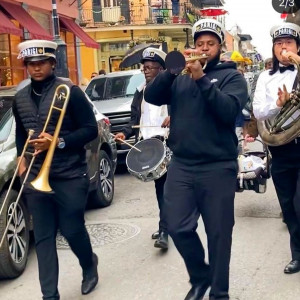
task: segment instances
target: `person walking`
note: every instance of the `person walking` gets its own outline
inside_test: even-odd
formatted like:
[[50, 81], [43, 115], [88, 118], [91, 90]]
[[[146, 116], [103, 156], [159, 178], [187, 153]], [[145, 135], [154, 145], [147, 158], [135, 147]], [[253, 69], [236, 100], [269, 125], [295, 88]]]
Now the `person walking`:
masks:
[[[184, 261], [190, 278], [191, 288], [184, 300], [202, 300], [206, 291], [211, 286], [209, 299], [229, 299], [229, 268], [234, 220], [234, 202], [237, 178], [237, 151], [238, 141], [235, 132], [235, 121], [247, 98], [247, 85], [245, 79], [236, 69], [236, 64], [230, 62], [220, 63], [220, 55], [225, 36], [225, 31], [223, 25], [215, 19], [201, 19], [193, 25], [192, 32], [195, 48], [185, 50], [185, 56], [206, 54], [208, 56], [205, 71], [199, 60], [187, 62], [186, 67], [189, 74], [177, 76], [166, 71], [158, 74], [156, 78], [149, 83], [145, 90], [145, 101], [155, 105], [170, 104], [170, 123], [169, 146], [173, 154], [168, 170], [168, 174], [165, 185], [165, 209], [168, 231]], [[200, 214], [204, 223], [208, 244], [209, 265], [205, 261], [205, 252], [196, 230]]]
[[30, 145], [27, 151], [33, 152], [36, 157], [29, 174], [27, 182], [31, 182], [38, 174], [42, 166], [53, 137], [59, 115], [57, 112], [52, 114], [45, 132], [43, 130], [56, 89], [60, 84], [66, 84], [70, 89], [70, 97], [61, 128], [59, 137], [56, 142], [56, 149], [54, 153], [49, 176], [49, 183], [55, 193], [44, 193], [28, 187], [24, 188], [24, 195], [31, 215], [33, 219], [33, 228], [39, 272], [39, 277], [43, 299], [52, 300], [58, 300], [60, 297], [58, 289], [58, 259], [56, 245], [56, 237], [58, 229], [68, 242], [71, 249], [78, 259], [82, 270], [83, 279], [81, 286], [81, 294], [89, 294], [97, 284], [98, 280], [97, 266], [98, 262], [97, 255], [93, 252], [89, 236], [85, 227], [84, 215], [89, 185], [89, 180], [87, 173], [86, 155], [84, 145], [96, 138], [98, 134], [97, 123], [91, 107], [84, 94], [78, 86], [55, 76], [54, 72], [56, 64], [55, 51], [58, 45], [52, 41], [36, 40], [28, 40], [17, 45], [20, 51], [18, 58], [22, 59], [32, 82], [17, 92], [13, 106], [13, 111], [16, 122], [16, 143], [18, 160], [20, 160], [19, 176], [24, 179], [25, 173], [27, 172], [28, 162], [25, 157], [20, 158], [23, 149], [27, 138], [29, 129], [33, 129], [35, 133], [30, 140]]
[[[253, 105], [253, 111], [255, 118], [259, 121], [269, 120], [271, 124], [275, 117], [283, 108], [290, 99], [290, 93], [298, 83], [297, 70], [291, 62], [289, 58], [291, 58], [300, 64], [300, 26], [292, 23], [284, 23], [280, 25], [272, 27], [270, 33], [273, 40], [273, 67], [261, 73], [258, 79], [254, 96]], [[287, 225], [290, 236], [291, 261], [284, 267], [284, 273], [289, 274], [295, 273], [300, 271], [300, 179], [299, 175], [300, 171], [300, 141], [299, 137], [290, 142], [282, 144], [276, 147], [272, 146], [268, 147], [272, 155], [272, 162], [271, 173], [276, 191], [282, 211], [284, 221]]]
[[[119, 133], [115, 134], [115, 141], [124, 140], [135, 134], [136, 142], [140, 139], [147, 139], [153, 137], [163, 140], [167, 132], [165, 128], [159, 128], [162, 127], [169, 127], [170, 119], [168, 115], [168, 108], [165, 104], [159, 107], [150, 104], [144, 101], [144, 90], [146, 85], [160, 72], [165, 69], [165, 61], [166, 53], [156, 48], [148, 47], [143, 51], [141, 63], [143, 64], [143, 70], [146, 82], [142, 84], [142, 86], [138, 87], [136, 92], [135, 92], [131, 107], [131, 120]], [[159, 230], [151, 235], [153, 239], [156, 239], [154, 246], [155, 247], [163, 249], [168, 249], [168, 232], [165, 219], [163, 212], [164, 202], [164, 184], [167, 176], [167, 172], [161, 177], [155, 180], [154, 179], [155, 184], [156, 196], [160, 212]], [[133, 129], [133, 125], [141, 125], [140, 129]]]

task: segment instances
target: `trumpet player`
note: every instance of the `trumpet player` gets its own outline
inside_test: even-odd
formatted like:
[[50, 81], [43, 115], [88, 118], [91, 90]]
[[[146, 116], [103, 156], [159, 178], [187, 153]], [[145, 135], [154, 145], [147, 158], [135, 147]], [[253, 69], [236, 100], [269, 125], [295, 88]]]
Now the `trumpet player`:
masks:
[[[93, 253], [90, 239], [85, 227], [84, 214], [89, 184], [84, 145], [98, 136], [97, 124], [91, 107], [80, 88], [55, 76], [54, 72], [56, 64], [55, 52], [57, 44], [51, 41], [37, 40], [29, 40], [19, 44], [20, 53], [18, 58], [22, 59], [32, 82], [19, 91], [13, 104], [13, 110], [16, 121], [16, 142], [18, 158], [22, 152], [30, 128], [36, 132], [30, 141], [30, 146], [27, 151], [33, 152], [36, 156], [28, 177], [28, 182], [35, 178], [39, 172], [51, 143], [57, 122], [58, 114], [52, 114], [45, 133], [42, 129], [46, 121], [52, 101], [57, 87], [63, 83], [68, 85], [70, 89], [70, 97], [60, 131], [60, 137], [55, 141], [56, 147], [51, 166], [49, 178], [50, 184], [55, 194], [45, 193], [28, 188], [24, 189], [24, 195], [33, 219], [33, 226], [39, 271], [39, 278], [43, 299], [52, 300], [58, 300], [60, 297], [58, 289], [58, 261], [56, 245], [56, 237], [58, 229], [68, 242], [72, 251], [77, 257], [82, 270], [83, 277], [81, 287], [82, 294], [87, 294], [93, 290], [98, 281], [97, 262], [97, 255]], [[18, 176], [23, 177], [28, 166], [26, 159], [22, 157]]]
[[[200, 56], [204, 54], [208, 57], [205, 71], [200, 60], [186, 62], [186, 69], [191, 74], [183, 75], [177, 75], [167, 71], [159, 73], [156, 78], [147, 85], [145, 92], [145, 100], [151, 104], [160, 105], [166, 104], [170, 105], [170, 126], [169, 145], [173, 153], [165, 185], [165, 211], [169, 233], [184, 261], [187, 269], [192, 287], [186, 296], [185, 300], [201, 300], [210, 286], [209, 299], [229, 299], [229, 268], [234, 220], [234, 201], [237, 177], [237, 147], [238, 141], [235, 132], [235, 121], [247, 98], [247, 85], [245, 79], [236, 69], [236, 64], [230, 62], [220, 63], [221, 48], [224, 41], [225, 32], [222, 24], [215, 19], [201, 19], [194, 24], [192, 32], [195, 48], [186, 50], [185, 55], [196, 54]], [[196, 231], [200, 214], [204, 223], [208, 244], [209, 262], [205, 262], [205, 253], [199, 237]]]
[[[292, 23], [284, 23], [278, 26], [274, 26], [271, 30], [270, 33], [273, 40], [272, 57], [273, 64], [272, 68], [261, 73], [258, 79], [254, 96], [253, 107], [253, 111], [254, 115], [258, 121], [268, 120], [272, 121], [290, 99], [290, 92], [298, 85], [297, 70], [290, 60], [300, 64], [300, 27]], [[283, 142], [278, 146], [268, 146], [272, 156], [272, 165], [271, 172], [274, 184], [281, 208], [284, 221], [287, 225], [290, 237], [291, 261], [284, 267], [284, 274], [292, 274], [300, 271], [300, 168], [300, 139], [298, 137], [290, 142]]]

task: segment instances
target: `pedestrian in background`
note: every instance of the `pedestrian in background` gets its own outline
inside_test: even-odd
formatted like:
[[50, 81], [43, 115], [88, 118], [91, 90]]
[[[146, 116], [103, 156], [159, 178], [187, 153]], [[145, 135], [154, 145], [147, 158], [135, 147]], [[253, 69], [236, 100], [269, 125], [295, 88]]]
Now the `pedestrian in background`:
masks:
[[[298, 83], [297, 70], [290, 61], [289, 56], [300, 64], [300, 58], [299, 54], [300, 46], [300, 26], [292, 23], [285, 23], [273, 27], [270, 32], [273, 42], [272, 53], [273, 51], [273, 65], [272, 69], [262, 72], [258, 79], [255, 92], [253, 104], [253, 109], [254, 115], [258, 121], [270, 120], [271, 123], [285, 105], [290, 99], [290, 93]], [[282, 144], [276, 147], [272, 146], [268, 147], [272, 155], [272, 162], [271, 173], [283, 215], [284, 221], [287, 225], [289, 231], [290, 237], [291, 261], [285, 266], [284, 273], [289, 274], [295, 273], [300, 271], [300, 175], [300, 139], [296, 138], [290, 142]]]
[[[25, 157], [20, 158], [23, 149], [27, 138], [29, 129], [33, 129], [35, 133], [30, 141], [30, 145], [27, 151], [34, 153], [36, 157], [29, 174], [28, 182], [32, 181], [38, 174], [42, 166], [48, 150], [51, 143], [56, 142], [56, 148], [52, 161], [49, 177], [49, 183], [55, 193], [45, 193], [28, 187], [24, 188], [24, 194], [33, 222], [33, 228], [39, 271], [39, 277], [43, 299], [56, 300], [60, 298], [58, 287], [58, 275], [59, 271], [56, 244], [56, 237], [58, 229], [68, 242], [71, 249], [78, 259], [81, 267], [83, 277], [81, 287], [82, 294], [88, 294], [93, 290], [98, 281], [97, 265], [98, 261], [97, 255], [93, 252], [89, 236], [85, 227], [84, 215], [89, 187], [89, 179], [87, 175], [85, 144], [96, 138], [98, 134], [97, 123], [92, 108], [80, 88], [55, 76], [54, 72], [56, 64], [55, 52], [57, 44], [51, 41], [37, 40], [29, 40], [19, 44], [20, 53], [18, 57], [22, 59], [32, 82], [17, 92], [13, 106], [13, 110], [16, 122], [16, 140], [17, 154], [20, 161], [19, 176], [23, 178], [29, 163]], [[60, 115], [53, 112], [45, 133], [42, 131], [49, 113], [49, 109], [57, 88], [60, 84], [66, 84], [70, 89], [70, 99], [64, 117], [60, 132], [60, 136], [57, 141], [53, 141], [53, 135]]]
[[104, 69], [100, 69], [102, 70], [99, 70], [99, 75], [106, 75], [106, 71]]
[[[166, 53], [158, 49], [149, 47], [143, 51], [141, 63], [142, 63], [146, 82], [142, 84], [142, 86], [138, 87], [136, 92], [135, 92], [131, 107], [131, 121], [123, 128], [121, 132], [115, 135], [116, 142], [119, 139], [124, 140], [135, 134], [136, 141], [153, 137], [163, 140], [166, 134], [166, 129], [161, 127], [169, 127], [170, 119], [168, 115], [168, 109], [166, 105], [158, 107], [145, 102], [144, 97], [144, 90], [147, 84], [157, 76], [161, 71], [165, 69], [165, 61]], [[163, 176], [155, 180], [156, 195], [160, 212], [159, 230], [151, 235], [153, 239], [156, 239], [154, 246], [155, 247], [163, 249], [168, 249], [168, 232], [164, 212], [164, 186], [167, 176], [167, 172]], [[134, 125], [141, 125], [140, 130], [131, 128]]]
[[91, 77], [91, 79], [99, 75], [98, 74], [97, 72], [96, 72], [92, 72]]
[[[208, 56], [206, 67], [204, 71], [200, 61], [188, 62], [186, 67], [189, 74], [176, 76], [167, 71], [159, 73], [156, 78], [147, 85], [145, 92], [145, 101], [157, 105], [170, 104], [170, 125], [169, 146], [173, 154], [168, 170], [168, 174], [165, 186], [165, 212], [167, 219], [168, 231], [174, 242], [186, 265], [192, 287], [184, 300], [202, 300], [207, 289], [211, 286], [209, 299], [229, 299], [229, 266], [231, 254], [232, 234], [234, 223], [234, 201], [237, 178], [237, 151], [238, 141], [235, 132], [235, 126], [236, 118], [247, 100], [247, 85], [245, 79], [236, 69], [236, 64], [231, 62], [219, 63], [222, 45], [225, 37], [225, 30], [221, 23], [214, 19], [202, 19], [193, 24], [192, 33], [196, 49], [185, 49], [186, 56], [193, 54], [200, 55], [204, 54]], [[196, 230], [200, 214], [204, 223], [208, 244], [209, 265], [205, 261], [205, 252]]]

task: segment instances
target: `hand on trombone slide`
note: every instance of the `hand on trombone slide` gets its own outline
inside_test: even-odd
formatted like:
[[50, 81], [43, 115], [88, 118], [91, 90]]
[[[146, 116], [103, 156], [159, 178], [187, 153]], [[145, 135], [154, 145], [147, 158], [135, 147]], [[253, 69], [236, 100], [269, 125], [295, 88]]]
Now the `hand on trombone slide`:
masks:
[[29, 141], [29, 144], [33, 145], [35, 151], [33, 155], [35, 156], [44, 151], [49, 149], [51, 143], [53, 139], [53, 136], [45, 132], [42, 132], [38, 137], [37, 139], [33, 139]]

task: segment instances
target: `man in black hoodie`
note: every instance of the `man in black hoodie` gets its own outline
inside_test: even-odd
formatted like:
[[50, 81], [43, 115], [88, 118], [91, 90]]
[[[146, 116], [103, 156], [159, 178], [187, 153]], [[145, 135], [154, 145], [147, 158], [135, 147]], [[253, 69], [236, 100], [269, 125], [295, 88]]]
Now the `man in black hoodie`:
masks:
[[[202, 19], [194, 24], [192, 32], [196, 49], [189, 49], [185, 51], [186, 56], [192, 53], [208, 55], [207, 66], [203, 69], [200, 61], [188, 62], [186, 66], [189, 74], [176, 76], [167, 71], [160, 73], [145, 89], [145, 100], [155, 105], [169, 104], [171, 107], [169, 145], [173, 153], [165, 186], [165, 207], [168, 231], [185, 262], [192, 287], [184, 300], [202, 300], [206, 291], [211, 286], [210, 299], [229, 299], [229, 266], [231, 253], [232, 231], [234, 224], [234, 201], [237, 176], [237, 138], [235, 132], [235, 121], [247, 98], [247, 85], [245, 79], [236, 69], [235, 63], [220, 63], [219, 59], [224, 38], [224, 30], [221, 23], [213, 19]], [[208, 240], [209, 265], [205, 263], [205, 254], [202, 244], [196, 231], [200, 215], [202, 216]]]
[[[97, 123], [92, 109], [84, 94], [78, 86], [55, 76], [54, 72], [56, 64], [55, 52], [57, 44], [51, 41], [37, 40], [29, 40], [19, 44], [20, 53], [18, 58], [22, 59], [31, 78], [31, 84], [26, 86], [17, 93], [13, 106], [13, 110], [16, 122], [16, 143], [18, 160], [20, 164], [18, 172], [20, 177], [24, 177], [30, 161], [21, 155], [30, 129], [35, 130], [26, 150], [35, 154], [35, 159], [29, 173], [27, 183], [31, 182], [37, 175], [42, 166], [56, 129], [59, 113], [53, 112], [45, 130], [43, 130], [54, 95], [58, 86], [65, 83], [70, 89], [70, 97], [58, 138], [55, 142], [56, 147], [51, 166], [49, 177], [49, 183], [55, 193], [46, 193], [33, 189], [25, 188], [24, 193], [33, 221], [33, 227], [39, 271], [39, 276], [43, 299], [52, 300], [58, 300], [60, 297], [58, 289], [58, 259], [56, 247], [56, 237], [58, 229], [68, 242], [71, 249], [78, 259], [82, 270], [83, 278], [81, 288], [82, 294], [88, 294], [93, 290], [98, 281], [97, 266], [98, 262], [97, 255], [93, 252], [89, 236], [85, 226], [84, 215], [89, 185], [89, 179], [87, 175], [87, 168], [85, 148], [85, 144], [95, 139], [98, 134]], [[60, 105], [60, 101], [56, 101], [55, 106]]]

